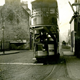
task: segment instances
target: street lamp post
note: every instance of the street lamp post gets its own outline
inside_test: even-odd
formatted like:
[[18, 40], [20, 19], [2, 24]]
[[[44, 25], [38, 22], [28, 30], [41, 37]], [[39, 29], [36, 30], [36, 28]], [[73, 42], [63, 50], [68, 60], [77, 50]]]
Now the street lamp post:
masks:
[[1, 10], [1, 14], [2, 26], [2, 46], [3, 54], [5, 54], [4, 45], [4, 33], [5, 21], [2, 11], [3, 10], [3, 6]]
[[2, 42], [3, 50], [3, 54], [5, 54], [4, 45], [4, 24], [2, 28], [3, 36], [2, 41], [3, 43]]

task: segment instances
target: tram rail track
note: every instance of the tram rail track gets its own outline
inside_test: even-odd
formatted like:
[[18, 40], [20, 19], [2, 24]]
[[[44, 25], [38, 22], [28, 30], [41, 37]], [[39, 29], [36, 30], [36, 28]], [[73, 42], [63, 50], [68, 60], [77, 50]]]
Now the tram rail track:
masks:
[[42, 80], [47, 80], [53, 72], [57, 66], [56, 64], [52, 69], [51, 72]]

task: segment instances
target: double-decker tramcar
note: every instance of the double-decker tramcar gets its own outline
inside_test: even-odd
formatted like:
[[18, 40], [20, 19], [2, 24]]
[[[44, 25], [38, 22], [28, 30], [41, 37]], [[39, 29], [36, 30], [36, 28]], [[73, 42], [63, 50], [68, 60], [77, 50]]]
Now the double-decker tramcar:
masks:
[[38, 60], [47, 58], [51, 57], [49, 58], [54, 58], [53, 56], [57, 57], [55, 58], [59, 57], [59, 51], [58, 47], [59, 39], [59, 35], [58, 20], [58, 5], [56, 0], [35, 0], [37, 1], [33, 1], [32, 4], [32, 21], [30, 29], [32, 30], [33, 36], [33, 43], [34, 57]]

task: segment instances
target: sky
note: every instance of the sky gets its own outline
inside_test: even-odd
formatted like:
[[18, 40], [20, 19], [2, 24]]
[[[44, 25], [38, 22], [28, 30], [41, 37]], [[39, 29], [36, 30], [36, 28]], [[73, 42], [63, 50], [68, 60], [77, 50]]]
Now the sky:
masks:
[[[61, 38], [63, 40], [67, 40], [67, 37], [64, 37], [68, 35], [67, 34], [70, 28], [70, 26], [69, 22], [73, 14], [73, 12], [68, 2], [69, 1], [72, 3], [70, 4], [74, 3], [74, 0], [56, 0], [58, 1], [59, 15], [59, 25]], [[31, 7], [30, 2], [33, 0], [23, 0], [24, 1], [28, 1], [29, 7], [30, 9]], [[6, 0], [0, 0], [0, 5], [3, 5], [5, 1]], [[22, 0], [21, 0], [21, 1], [22, 1]]]
[[68, 2], [69, 1], [72, 3], [70, 4], [74, 3], [74, 0], [56, 0], [58, 1], [59, 15], [59, 21], [60, 35], [60, 40], [63, 41], [63, 40], [67, 41], [68, 39], [68, 32], [70, 29], [70, 23], [69, 25], [70, 20], [73, 15], [73, 12]]
[[0, 0], [0, 5], [2, 6], [5, 2], [5, 0]]

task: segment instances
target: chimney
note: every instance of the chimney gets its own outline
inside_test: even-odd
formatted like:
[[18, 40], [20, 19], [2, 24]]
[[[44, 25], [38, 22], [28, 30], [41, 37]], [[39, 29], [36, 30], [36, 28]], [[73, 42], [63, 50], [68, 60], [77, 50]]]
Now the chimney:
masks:
[[22, 8], [23, 6], [26, 10], [28, 7], [28, 1], [23, 1], [21, 2]]
[[74, 1], [77, 2], [77, 0]]

